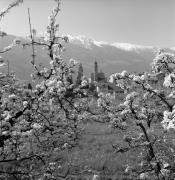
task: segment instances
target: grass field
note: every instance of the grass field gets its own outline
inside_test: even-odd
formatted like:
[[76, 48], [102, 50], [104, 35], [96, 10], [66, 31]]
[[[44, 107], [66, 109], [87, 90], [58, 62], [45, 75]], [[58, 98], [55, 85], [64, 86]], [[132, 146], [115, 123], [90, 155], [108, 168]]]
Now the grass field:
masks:
[[[116, 152], [112, 145], [118, 143], [123, 144], [123, 135], [127, 132], [123, 132], [120, 130], [113, 130], [107, 124], [97, 123], [93, 123], [85, 125], [85, 133], [82, 137], [78, 146], [68, 152], [64, 153], [68, 162], [71, 163], [71, 174], [79, 174], [79, 172], [82, 172], [83, 176], [91, 177], [94, 174], [99, 174], [106, 179], [110, 178], [115, 179], [131, 179], [126, 172], [125, 174], [126, 164], [132, 165], [137, 163], [138, 150], [134, 150], [124, 153], [116, 153]], [[139, 131], [131, 129], [136, 135]]]
[[[138, 173], [137, 175], [134, 168], [132, 172], [127, 173], [126, 170], [127, 164], [137, 169], [139, 169], [140, 158], [139, 157], [141, 151], [138, 149], [134, 149], [130, 151], [123, 153], [116, 153], [115, 149], [111, 146], [114, 144], [120, 144], [125, 145], [123, 139], [123, 135], [125, 135], [127, 131], [122, 131], [117, 129], [112, 131], [108, 124], [98, 123], [92, 122], [94, 123], [89, 123], [85, 125], [85, 132], [82, 136], [78, 146], [69, 151], [62, 154], [65, 158], [65, 164], [71, 164], [71, 170], [69, 171], [73, 176], [71, 179], [74, 177], [80, 177], [77, 179], [84, 179], [85, 176], [87, 180], [88, 179], [92, 179], [93, 174], [99, 174], [101, 178], [105, 180], [109, 179], [116, 180], [120, 180], [139, 179]], [[159, 124], [155, 124], [153, 133], [159, 136], [163, 136], [163, 130]], [[129, 127], [126, 134], [131, 134], [137, 136], [140, 131], [139, 129], [133, 127]], [[158, 141], [156, 145], [158, 147], [156, 151], [166, 151], [165, 146], [169, 147], [170, 142], [161, 145]], [[167, 138], [173, 140], [174, 132], [166, 134], [166, 136], [170, 136], [173, 138]]]

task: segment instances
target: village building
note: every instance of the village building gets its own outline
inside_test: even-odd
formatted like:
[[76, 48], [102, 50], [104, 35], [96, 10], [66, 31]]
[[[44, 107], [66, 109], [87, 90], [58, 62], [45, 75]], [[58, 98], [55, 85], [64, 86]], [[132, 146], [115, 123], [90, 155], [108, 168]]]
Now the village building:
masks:
[[105, 75], [105, 74], [102, 70], [98, 71], [98, 64], [96, 60], [94, 63], [94, 72], [92, 73], [91, 74], [90, 82], [96, 86], [96, 92], [110, 93], [113, 97], [115, 99], [117, 94], [121, 94], [121, 93], [123, 94], [124, 93], [123, 89], [122, 89], [114, 84], [115, 83], [110, 83]]

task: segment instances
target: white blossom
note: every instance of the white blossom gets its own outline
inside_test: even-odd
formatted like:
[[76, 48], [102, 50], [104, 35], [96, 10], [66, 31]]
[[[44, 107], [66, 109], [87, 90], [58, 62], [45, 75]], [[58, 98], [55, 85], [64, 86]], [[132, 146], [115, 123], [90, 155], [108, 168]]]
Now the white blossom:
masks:
[[174, 90], [172, 91], [171, 92], [168, 97], [171, 98], [175, 98], [175, 91]]
[[8, 51], [12, 49], [13, 48], [13, 44], [10, 45], [6, 47], [4, 47], [3, 51]]
[[82, 86], [87, 86], [88, 84], [87, 80], [83, 80], [81, 83]]
[[140, 77], [140, 76], [135, 75], [134, 74], [132, 78], [134, 82], [139, 82], [140, 83], [142, 81]]
[[166, 87], [175, 87], [175, 74], [173, 73], [170, 74], [165, 77], [163, 85]]
[[111, 75], [109, 79], [110, 84], [111, 83], [114, 83], [114, 75]]
[[171, 112], [167, 111], [164, 111], [164, 115], [163, 120], [161, 123], [163, 127], [163, 128], [168, 130], [171, 129], [175, 129], [175, 111]]
[[92, 178], [92, 180], [99, 180], [100, 178], [100, 176], [96, 174], [94, 174]]
[[5, 112], [1, 115], [3, 116], [5, 121], [7, 121], [12, 117], [9, 111], [3, 111]]
[[35, 123], [31, 126], [35, 129], [40, 129], [42, 126], [40, 124], [36, 123]]
[[27, 101], [23, 101], [23, 106], [26, 107], [27, 107], [28, 103]]
[[15, 94], [11, 94], [11, 96], [10, 94], [8, 98], [12, 100], [12, 99], [16, 99], [16, 95]]
[[127, 71], [125, 70], [123, 70], [121, 74], [122, 77], [124, 77], [128, 75]]
[[148, 177], [148, 173], [141, 173], [140, 176], [140, 180], [146, 180]]

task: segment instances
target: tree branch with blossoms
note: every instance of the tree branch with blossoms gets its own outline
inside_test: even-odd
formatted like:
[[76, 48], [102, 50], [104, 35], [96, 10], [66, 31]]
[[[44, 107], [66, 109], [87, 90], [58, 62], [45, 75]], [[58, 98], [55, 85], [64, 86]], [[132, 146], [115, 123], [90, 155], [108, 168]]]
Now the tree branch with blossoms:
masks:
[[[173, 177], [173, 170], [170, 165], [168, 170], [165, 167], [165, 161], [171, 161], [171, 158], [164, 155], [170, 151], [167, 146], [165, 152], [159, 152], [156, 146], [159, 144], [159, 148], [161, 146], [158, 142], [163, 138], [165, 138], [164, 131], [163, 131], [161, 136], [157, 136], [154, 131], [154, 127], [158, 125], [155, 124], [161, 122], [162, 126], [165, 130], [174, 129], [175, 115], [174, 107], [175, 103], [175, 97], [174, 93], [175, 83], [175, 70], [173, 65], [175, 64], [175, 57], [173, 54], [163, 51], [159, 51], [153, 61], [152, 66], [152, 72], [150, 73], [134, 74], [124, 71], [121, 73], [117, 73], [110, 76], [110, 82], [121, 88], [125, 91], [125, 101], [117, 106], [110, 101], [110, 106], [107, 99], [103, 96], [99, 94], [99, 104], [107, 113], [110, 118], [110, 122], [113, 128], [118, 128], [122, 125], [126, 126], [128, 129], [130, 124], [134, 129], [134, 126], [139, 127], [141, 132], [137, 139], [133, 133], [133, 136], [129, 135], [124, 136], [124, 140], [129, 146], [125, 147], [115, 146], [116, 152], [126, 152], [133, 149], [138, 148], [141, 152], [144, 148], [147, 153], [144, 158], [146, 158], [146, 167], [143, 167], [143, 171], [145, 172], [149, 170], [146, 174], [147, 177], [154, 177], [154, 173], [158, 179], [164, 179], [168, 177]], [[153, 83], [156, 78], [157, 84]], [[153, 170], [150, 173], [150, 167]], [[143, 177], [143, 173], [139, 175]]]
[[[36, 85], [37, 86], [30, 89], [23, 87], [15, 87], [15, 83], [10, 87], [4, 87], [2, 99], [1, 128], [1, 133], [3, 139], [0, 160], [6, 160], [10, 163], [10, 159], [15, 161], [18, 165], [13, 166], [21, 172], [25, 172], [34, 178], [38, 174], [43, 175], [45, 170], [47, 171], [47, 165], [49, 164], [50, 158], [54, 159], [59, 152], [71, 149], [77, 144], [82, 131], [81, 126], [87, 118], [87, 98], [88, 98], [85, 87], [88, 82], [83, 81], [79, 87], [75, 87], [72, 78], [75, 68], [78, 63], [73, 59], [70, 59], [69, 64], [61, 57], [64, 50], [64, 46], [63, 44], [68, 42], [68, 37], [59, 35], [59, 26], [56, 22], [56, 18], [60, 9], [60, 1], [56, 0], [56, 6], [52, 11], [44, 37], [34, 38], [31, 26], [30, 15], [29, 13], [30, 37], [30, 42], [22, 44], [22, 46], [32, 46], [32, 59], [31, 63], [36, 71], [32, 74], [32, 78]], [[50, 63], [50, 67], [44, 67], [38, 66], [34, 58], [34, 46], [36, 45], [47, 47], [48, 55], [48, 60]], [[39, 155], [42, 154], [42, 158], [44, 163], [37, 167], [40, 162], [34, 157]], [[25, 163], [22, 159], [26, 159]], [[26, 166], [26, 161], [29, 161]]]

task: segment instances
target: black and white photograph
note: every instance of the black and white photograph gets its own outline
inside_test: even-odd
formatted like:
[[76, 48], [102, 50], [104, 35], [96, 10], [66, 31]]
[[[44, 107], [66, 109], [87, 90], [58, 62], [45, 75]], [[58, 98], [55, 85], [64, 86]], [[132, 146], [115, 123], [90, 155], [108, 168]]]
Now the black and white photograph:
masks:
[[0, 0], [0, 180], [175, 180], [175, 0]]

